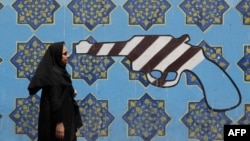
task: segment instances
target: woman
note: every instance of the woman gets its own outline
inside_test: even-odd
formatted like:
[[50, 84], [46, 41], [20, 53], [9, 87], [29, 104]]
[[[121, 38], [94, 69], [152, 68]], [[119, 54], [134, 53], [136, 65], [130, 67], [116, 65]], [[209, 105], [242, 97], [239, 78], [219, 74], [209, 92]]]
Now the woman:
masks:
[[40, 102], [40, 108], [38, 126], [38, 141], [76, 141], [76, 134], [77, 129], [81, 127], [81, 118], [76, 118], [76, 114], [79, 117], [79, 113], [77, 105], [74, 97], [76, 94], [73, 88], [71, 79], [66, 69], [66, 65], [68, 62], [68, 58], [67, 49], [64, 42], [58, 42], [50, 45], [42, 59], [28, 87], [30, 95], [35, 95], [41, 88], [42, 90]]

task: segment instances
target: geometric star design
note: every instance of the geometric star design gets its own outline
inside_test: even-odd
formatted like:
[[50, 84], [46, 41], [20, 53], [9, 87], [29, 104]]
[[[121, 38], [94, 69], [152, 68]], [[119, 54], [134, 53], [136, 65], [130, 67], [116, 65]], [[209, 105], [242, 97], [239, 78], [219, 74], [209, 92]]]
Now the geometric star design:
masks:
[[244, 73], [244, 81], [250, 81], [250, 45], [245, 45], [244, 48], [244, 54], [242, 58], [241, 58], [237, 64], [241, 69]]
[[157, 24], [165, 24], [165, 14], [168, 9], [170, 9], [171, 5], [169, 4], [167, 0], [157, 0], [159, 1], [153, 0], [127, 0], [127, 1], [123, 6], [123, 7], [129, 15], [129, 25], [140, 25], [144, 30], [148, 30], [152, 25]]
[[[207, 43], [204, 41], [202, 41], [198, 46], [202, 47], [202, 48], [204, 52], [205, 57], [211, 61], [217, 64], [224, 70], [226, 70], [229, 66], [229, 62], [224, 59], [224, 57], [222, 55], [222, 47], [212, 47]], [[197, 78], [192, 73], [188, 72], [186, 72], [187, 80], [187, 84], [190, 85], [196, 85], [200, 87], [201, 89], [201, 85]]]
[[237, 10], [242, 14], [243, 18], [243, 24], [246, 25], [250, 25], [250, 7], [249, 9], [250, 5], [250, 0], [241, 0], [237, 6], [236, 7]]
[[71, 0], [71, 1], [68, 5], [68, 7], [73, 14], [73, 23], [76, 24], [83, 24], [90, 30], [91, 30], [97, 26], [99, 24], [109, 24], [110, 20], [109, 14], [111, 13], [116, 6], [111, 0]]
[[239, 120], [237, 123], [240, 125], [250, 125], [250, 104], [246, 104], [245, 106], [245, 110], [244, 114]]
[[147, 87], [150, 83], [149, 82], [145, 74], [146, 73], [140, 72], [136, 72], [132, 70], [132, 68], [131, 61], [125, 57], [122, 61], [122, 64], [126, 67], [129, 72], [129, 80], [137, 80], [143, 84], [143, 86]]
[[155, 137], [156, 135], [161, 136], [165, 136], [165, 127], [168, 122], [170, 122], [171, 118], [166, 114], [164, 100], [156, 100], [152, 99], [147, 93], [138, 100], [129, 100], [128, 103], [128, 108], [127, 112], [123, 115], [123, 118], [128, 125], [128, 135], [131, 136], [137, 136], [141, 137], [144, 141], [149, 141]]
[[2, 126], [1, 125], [1, 118], [3, 117], [0, 113], [0, 130]]
[[229, 5], [224, 1], [226, 0], [202, 0], [198, 1], [190, 0], [185, 0], [180, 4], [180, 8], [185, 12], [186, 16], [186, 24], [194, 24], [198, 26], [202, 31], [204, 31], [209, 27], [214, 24], [222, 24], [223, 22], [223, 15], [225, 11], [229, 8]]
[[1, 10], [4, 6], [1, 2], [0, 4], [0, 8]]
[[94, 141], [98, 139], [98, 137], [101, 137], [108, 136], [108, 131], [109, 131], [108, 127], [112, 122], [114, 119], [113, 115], [108, 111], [108, 101], [106, 100], [97, 100], [92, 94], [88, 94], [83, 100], [77, 101], [78, 105], [79, 105], [79, 109], [82, 119], [83, 125], [79, 130], [77, 133], [77, 136], [85, 137], [87, 141]]
[[198, 140], [202, 141], [206, 141], [223, 140], [224, 125], [227, 124], [231, 124], [232, 120], [226, 116], [225, 112], [216, 112], [208, 108], [206, 103], [204, 99], [200, 100], [202, 101], [196, 102], [189, 102], [188, 111], [182, 118], [181, 120], [185, 125], [188, 129], [188, 135], [190, 139]]
[[12, 6], [16, 10], [18, 14], [17, 19], [18, 24], [27, 24], [33, 28], [35, 31], [40, 25], [45, 24], [52, 24], [54, 21], [54, 14], [55, 12], [60, 6], [57, 2], [56, 0], [39, 0], [41, 1], [35, 0], [28, 0], [30, 1], [24, 0], [16, 0], [16, 2], [14, 2]]
[[30, 96], [26, 98], [16, 98], [16, 105], [15, 109], [9, 116], [15, 123], [16, 134], [26, 134], [31, 140], [35, 140], [37, 137], [38, 121], [40, 97], [36, 95], [32, 96]]
[[17, 51], [15, 55], [11, 58], [11, 62], [17, 69], [17, 77], [20, 78], [28, 78], [30, 81], [33, 76], [35, 72], [35, 71], [39, 64], [41, 60], [44, 55], [49, 43], [42, 43], [38, 38], [34, 36], [26, 43], [17, 43]]
[[202, 41], [199, 45], [204, 51], [206, 58], [207, 58], [213, 62], [217, 64], [224, 70], [226, 70], [229, 66], [229, 62], [227, 61], [226, 60], [222, 55], [222, 47], [213, 47], [209, 45], [209, 44], [204, 41]]
[[[107, 72], [110, 67], [114, 64], [114, 60], [109, 56], [102, 57], [98, 57], [86, 54], [87, 55], [83, 54], [76, 53], [76, 44], [73, 44], [73, 51], [71, 55], [69, 56], [69, 60], [68, 62], [69, 64], [72, 68], [72, 78], [75, 79], [82, 79], [90, 85], [91, 85], [99, 79], [107, 79]], [[93, 41], [93, 39], [89, 37], [88, 41]]]

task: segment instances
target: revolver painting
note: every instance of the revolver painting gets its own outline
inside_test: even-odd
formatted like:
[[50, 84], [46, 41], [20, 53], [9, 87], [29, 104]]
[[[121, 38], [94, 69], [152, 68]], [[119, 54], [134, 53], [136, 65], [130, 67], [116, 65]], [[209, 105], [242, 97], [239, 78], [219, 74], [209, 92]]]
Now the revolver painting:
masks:
[[167, 35], [155, 35], [135, 36], [126, 41], [113, 42], [91, 43], [84, 40], [79, 42], [76, 46], [76, 53], [81, 54], [87, 54], [97, 56], [126, 56], [131, 62], [132, 70], [145, 73], [147, 77], [147, 79], [152, 85], [163, 88], [172, 87], [176, 85], [180, 79], [182, 73], [189, 70], [200, 82], [205, 100], [209, 108], [215, 111], [227, 111], [236, 108], [241, 102], [241, 95], [237, 86], [227, 72], [215, 63], [211, 61], [205, 56], [202, 48], [198, 46], [193, 46], [188, 43], [190, 37], [186, 34], [178, 38]]

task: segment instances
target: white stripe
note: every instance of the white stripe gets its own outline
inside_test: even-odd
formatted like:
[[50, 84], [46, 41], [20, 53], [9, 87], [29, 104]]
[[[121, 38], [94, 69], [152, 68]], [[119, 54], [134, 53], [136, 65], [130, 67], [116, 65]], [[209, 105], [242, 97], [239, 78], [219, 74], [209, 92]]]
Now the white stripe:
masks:
[[108, 54], [112, 48], [115, 44], [116, 43], [104, 43], [101, 47], [97, 54], [96, 53], [97, 57], [99, 55], [108, 55]]
[[159, 63], [154, 69], [155, 70], [160, 70], [162, 72], [166, 69], [167, 69], [170, 64], [171, 64], [184, 54], [190, 47], [191, 46], [185, 43], [183, 43], [181, 44], [174, 50], [168, 55], [160, 62]]
[[204, 57], [202, 49], [199, 51], [191, 58], [183, 65], [181, 67], [178, 71], [180, 71], [183, 72], [181, 71], [188, 69], [186, 70], [191, 70], [195, 67], [202, 61], [206, 58]]
[[144, 65], [148, 63], [148, 61], [152, 59], [155, 55], [156, 54], [164, 48], [164, 46], [170, 42], [172, 38], [171, 36], [159, 36], [159, 38], [155, 41], [154, 42], [154, 43], [150, 45], [151, 46], [146, 49], [148, 50], [145, 50], [133, 63], [132, 61], [132, 66], [133, 70], [139, 71]]
[[123, 49], [120, 51], [119, 55], [128, 55], [141, 41], [146, 37], [144, 36], [138, 36], [131, 39], [131, 40], [127, 42]]
[[76, 45], [76, 53], [88, 53], [89, 50], [92, 45], [93, 44], [88, 43], [90, 42], [85, 41], [81, 41], [80, 43]]
[[175, 80], [173, 81], [169, 81], [165, 82], [163, 86], [166, 87], [172, 86], [178, 83], [178, 82], [180, 78], [181, 73], [185, 70], [191, 70], [204, 60], [205, 58], [203, 54], [202, 50], [201, 50], [198, 52], [183, 65], [181, 67], [177, 72], [177, 76]]

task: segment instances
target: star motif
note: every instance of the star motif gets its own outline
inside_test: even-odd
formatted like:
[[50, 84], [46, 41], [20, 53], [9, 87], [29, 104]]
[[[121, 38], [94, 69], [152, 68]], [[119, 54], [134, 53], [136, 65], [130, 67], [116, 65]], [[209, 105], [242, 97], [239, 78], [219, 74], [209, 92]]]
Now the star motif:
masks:
[[250, 81], [250, 47], [249, 45], [245, 45], [244, 48], [244, 55], [239, 61], [237, 64], [242, 70], [244, 73], [244, 80], [246, 81]]
[[128, 105], [129, 105], [128, 110], [123, 116], [123, 118], [126, 122], [128, 125], [128, 135], [131, 136], [140, 136], [143, 140], [148, 141], [150, 141], [153, 137], [157, 135], [160, 136], [164, 136], [165, 134], [165, 127], [167, 123], [171, 120], [169, 116], [166, 114], [164, 100], [154, 100], [147, 94], [146, 93], [143, 97], [138, 100], [129, 100]]
[[1, 125], [1, 118], [3, 117], [0, 113], [0, 131], [2, 126]]
[[[211, 61], [212, 61], [217, 64], [223, 69], [225, 70], [229, 67], [229, 63], [222, 55], [222, 47], [214, 47], [210, 46], [207, 42], [203, 41], [198, 45], [203, 49], [205, 57]], [[192, 73], [188, 72], [186, 72], [187, 78], [187, 84], [190, 85], [196, 85], [200, 87], [201, 89], [201, 85], [197, 78]]]
[[[107, 79], [107, 72], [109, 68], [113, 65], [115, 61], [109, 56], [102, 57], [94, 56], [86, 54], [86, 55], [76, 53], [76, 44], [74, 44], [73, 47], [73, 53], [70, 55], [68, 64], [72, 67], [72, 78], [75, 79], [82, 79], [90, 85], [91, 85], [99, 79]], [[92, 42], [94, 42], [94, 39], [92, 38], [87, 39]]]
[[243, 15], [243, 24], [248, 25], [250, 25], [250, 8], [249, 10], [250, 5], [250, 1], [248, 0], [241, 0], [237, 6], [236, 5], [236, 9]]
[[87, 28], [91, 30], [95, 28], [98, 24], [109, 24], [110, 16], [109, 16], [116, 6], [111, 0], [72, 0], [68, 5], [68, 7], [73, 14], [73, 23], [76, 24], [84, 24]]
[[44, 55], [49, 43], [42, 43], [38, 38], [34, 36], [26, 43], [17, 43], [17, 53], [11, 58], [11, 62], [17, 69], [17, 77], [20, 78], [28, 78], [30, 81], [33, 76], [35, 72], [35, 71], [39, 64], [41, 60]]
[[38, 114], [40, 105], [40, 97], [36, 95], [32, 96], [30, 96], [26, 98], [16, 98], [16, 107], [14, 111], [9, 115], [10, 117], [15, 123], [16, 134], [26, 134], [30, 139], [34, 140], [37, 138], [37, 134]]
[[171, 5], [169, 4], [167, 0], [147, 0], [143, 1], [137, 0], [127, 0], [127, 1], [123, 6], [124, 9], [128, 12], [129, 16], [129, 24], [132, 25], [140, 25], [144, 30], [148, 30], [152, 25], [157, 24], [165, 24], [165, 14], [168, 9], [170, 9]]
[[56, 0], [48, 0], [44, 1], [44, 0], [39, 1], [35, 0], [28, 0], [30, 1], [24, 0], [16, 0], [12, 5], [15, 10], [17, 11], [18, 15], [17, 17], [19, 25], [20, 24], [26, 24], [30, 25], [35, 31], [40, 25], [45, 24], [52, 24], [54, 21], [54, 14], [55, 12], [60, 6], [57, 2]]
[[185, 0], [180, 4], [180, 8], [186, 13], [186, 23], [189, 24], [194, 24], [198, 26], [202, 31], [204, 31], [214, 24], [222, 24], [223, 22], [223, 15], [226, 10], [229, 9], [229, 5], [223, 0], [213, 0], [215, 1], [207, 0], [197, 1], [189, 0]]
[[250, 123], [250, 104], [246, 104], [245, 107], [245, 111], [243, 116], [239, 119], [238, 124], [241, 125], [249, 125]]
[[132, 70], [131, 61], [129, 59], [125, 58], [122, 60], [122, 64], [126, 67], [129, 72], [129, 79], [132, 80], [137, 80], [146, 87], [149, 86], [150, 83], [149, 82], [146, 75], [144, 74], [146, 73], [140, 72], [136, 72]]
[[188, 129], [188, 134], [190, 139], [210, 141], [215, 140], [223, 140], [223, 128], [225, 124], [231, 124], [232, 120], [226, 116], [225, 112], [215, 112], [209, 109], [208, 108], [206, 103], [204, 99], [200, 100], [202, 101], [196, 102], [189, 102], [188, 112], [181, 119]]
[[1, 2], [0, 5], [0, 11], [4, 6]]
[[80, 136], [85, 137], [87, 141], [93, 141], [97, 140], [98, 137], [108, 136], [108, 131], [109, 131], [108, 127], [112, 122], [114, 119], [113, 115], [108, 111], [108, 101], [106, 100], [97, 100], [92, 94], [88, 94], [83, 100], [79, 101], [77, 101], [80, 109], [80, 113], [83, 120], [83, 126], [79, 129], [78, 136]]

